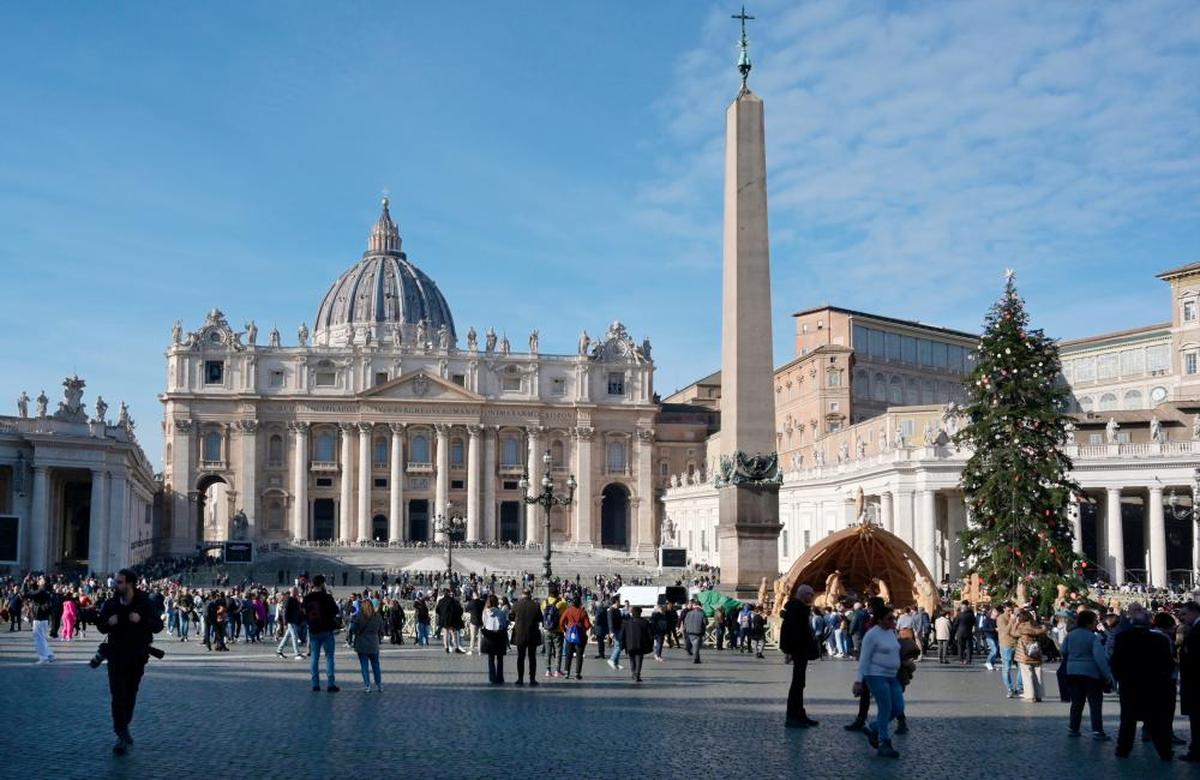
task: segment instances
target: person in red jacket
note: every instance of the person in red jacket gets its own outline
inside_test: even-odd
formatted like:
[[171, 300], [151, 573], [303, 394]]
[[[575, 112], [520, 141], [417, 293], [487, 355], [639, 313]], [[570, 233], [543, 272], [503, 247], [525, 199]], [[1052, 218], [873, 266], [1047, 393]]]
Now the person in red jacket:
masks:
[[581, 671], [587, 640], [587, 634], [592, 625], [589, 616], [582, 606], [581, 598], [577, 595], [573, 599], [570, 607], [564, 610], [560, 618], [560, 626], [563, 630], [566, 659], [566, 678], [571, 679], [571, 659], [575, 657], [575, 679], [581, 679]]

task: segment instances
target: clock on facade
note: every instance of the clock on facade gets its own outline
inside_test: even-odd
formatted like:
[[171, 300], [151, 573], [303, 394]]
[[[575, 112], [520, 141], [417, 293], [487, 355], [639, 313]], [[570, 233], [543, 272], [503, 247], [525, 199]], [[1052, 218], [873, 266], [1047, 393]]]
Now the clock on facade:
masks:
[[1156, 405], [1161, 403], [1167, 398], [1167, 391], [1165, 387], [1159, 386], [1152, 389], [1150, 395], [1150, 400]]

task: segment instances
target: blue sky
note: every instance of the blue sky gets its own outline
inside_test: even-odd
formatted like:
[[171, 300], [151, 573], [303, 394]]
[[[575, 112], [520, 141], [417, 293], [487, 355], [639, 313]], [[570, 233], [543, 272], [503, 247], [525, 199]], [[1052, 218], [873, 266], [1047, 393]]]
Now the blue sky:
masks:
[[[0, 400], [9, 414], [21, 389], [58, 398], [62, 375], [76, 371], [113, 406], [127, 399], [151, 460], [159, 462], [163, 352], [176, 317], [191, 329], [216, 305], [238, 326], [253, 317], [265, 333], [275, 323], [290, 342], [335, 277], [358, 258], [386, 187], [410, 257], [440, 284], [461, 330], [494, 326], [519, 341], [539, 327], [543, 351], [572, 351], [581, 327], [595, 334], [614, 318], [654, 341], [658, 389], [665, 394], [718, 366], [723, 112], [736, 89], [734, 5], [677, 0], [652, 3], [410, 3], [8, 4], [0, 9]], [[752, 5], [753, 88], [766, 100], [776, 357], [791, 357], [791, 312], [824, 302], [973, 330], [1001, 288], [1003, 268], [1014, 267], [1037, 324], [1056, 336], [1071, 337], [1168, 319], [1166, 288], [1152, 273], [1200, 258], [1200, 8], [1192, 1], [1126, 3], [799, 3], [770, 1]]]

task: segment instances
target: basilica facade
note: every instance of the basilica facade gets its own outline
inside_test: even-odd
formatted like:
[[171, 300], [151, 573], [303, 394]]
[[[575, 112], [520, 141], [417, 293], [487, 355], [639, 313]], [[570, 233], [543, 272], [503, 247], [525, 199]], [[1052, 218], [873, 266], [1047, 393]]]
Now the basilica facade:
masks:
[[240, 538], [262, 542], [440, 542], [441, 520], [461, 520], [461, 536], [469, 541], [538, 545], [546, 535], [540, 508], [526, 505], [520, 479], [527, 474], [535, 491], [548, 472], [559, 495], [572, 474], [578, 485], [572, 504], [553, 508], [550, 518], [551, 540], [580, 548], [609, 547], [649, 556], [656, 546], [654, 452], [656, 405], [649, 341], [635, 342], [620, 322], [613, 322], [597, 340], [581, 333], [575, 355], [542, 354], [537, 330], [516, 347], [493, 330], [461, 332], [439, 287], [407, 257], [386, 200], [361, 259], [336, 279], [320, 303], [311, 329], [303, 322], [290, 345], [273, 329], [262, 343], [253, 321], [238, 330], [215, 308], [194, 331], [176, 322], [166, 356], [164, 481], [169, 514], [169, 550], [190, 553], [200, 544]]

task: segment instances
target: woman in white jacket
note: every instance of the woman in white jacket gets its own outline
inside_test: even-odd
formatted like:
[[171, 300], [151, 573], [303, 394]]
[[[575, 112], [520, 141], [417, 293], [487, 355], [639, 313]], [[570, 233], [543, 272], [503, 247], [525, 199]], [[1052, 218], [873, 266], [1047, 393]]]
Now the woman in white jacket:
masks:
[[890, 722], [904, 713], [903, 691], [897, 676], [901, 665], [900, 646], [895, 627], [895, 615], [891, 609], [886, 607], [875, 614], [875, 626], [865, 634], [860, 650], [857, 676], [852, 693], [858, 698], [865, 683], [877, 705], [877, 715], [874, 726], [866, 729], [871, 746], [876, 749], [880, 757], [896, 758], [900, 754], [893, 748], [890, 737]]

